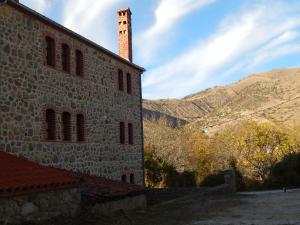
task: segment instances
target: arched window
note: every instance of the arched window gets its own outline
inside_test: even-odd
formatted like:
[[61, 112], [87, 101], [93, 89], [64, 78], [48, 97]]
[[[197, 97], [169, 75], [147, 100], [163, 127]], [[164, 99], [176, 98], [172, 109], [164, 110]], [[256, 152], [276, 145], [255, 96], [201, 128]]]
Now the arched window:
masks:
[[120, 138], [120, 142], [121, 144], [125, 144], [125, 123], [124, 122], [120, 122], [119, 132]]
[[126, 174], [123, 174], [121, 178], [122, 182], [127, 182], [127, 178]]
[[46, 64], [50, 66], [55, 66], [55, 43], [54, 39], [48, 36], [46, 38]]
[[127, 73], [127, 77], [126, 75], [127, 79], [127, 93], [130, 94], [132, 93], [132, 87], [131, 74]]
[[130, 184], [135, 184], [135, 180], [134, 175], [132, 172], [130, 175]]
[[133, 144], [133, 127], [132, 123], [129, 123], [128, 126], [128, 142], [129, 144]]
[[66, 44], [62, 44], [61, 48], [62, 56], [62, 67], [63, 71], [68, 72], [70, 72], [70, 49], [68, 45]]
[[85, 130], [84, 125], [85, 127], [84, 116], [82, 114], [78, 114], [76, 117], [77, 127], [77, 141], [79, 142], [83, 142], [85, 139], [85, 132], [84, 132]]
[[83, 55], [81, 51], [80, 50], [76, 50], [76, 75], [82, 77], [83, 75]]
[[124, 84], [123, 75], [123, 71], [122, 70], [118, 70], [118, 87], [119, 91], [124, 91]]
[[46, 129], [47, 135], [47, 140], [52, 141], [56, 139], [55, 137], [56, 135], [56, 116], [55, 111], [51, 109], [47, 109], [46, 112], [46, 121], [47, 131]]
[[63, 130], [63, 140], [66, 141], [71, 141], [71, 116], [69, 112], [63, 112], [62, 116]]

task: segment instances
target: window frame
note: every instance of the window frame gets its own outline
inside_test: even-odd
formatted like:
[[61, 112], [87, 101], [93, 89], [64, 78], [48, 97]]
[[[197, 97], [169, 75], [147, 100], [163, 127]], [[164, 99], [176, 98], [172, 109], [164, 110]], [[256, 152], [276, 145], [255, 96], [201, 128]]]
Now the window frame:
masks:
[[[65, 111], [61, 113], [62, 121], [62, 141], [68, 142], [72, 141], [72, 117], [71, 113], [70, 113], [66, 111]], [[70, 116], [66, 119], [69, 121], [65, 121], [65, 117], [63, 116], [67, 115]]]
[[82, 50], [78, 49], [76, 49], [75, 52], [75, 73], [77, 77], [79, 77], [83, 78], [84, 76], [84, 56]]
[[56, 65], [56, 42], [54, 38], [49, 35], [46, 35], [45, 38], [45, 56], [44, 54], [45, 60], [45, 65], [49, 66], [50, 67], [55, 67]]
[[[46, 134], [46, 140], [49, 141], [56, 141], [56, 112], [55, 110], [51, 108], [47, 108], [45, 111], [45, 116]], [[49, 115], [48, 112], [49, 112], [53, 113]], [[52, 118], [48, 118], [51, 116], [52, 116]]]
[[122, 174], [121, 179], [122, 182], [127, 183], [127, 175], [126, 174]]
[[123, 92], [124, 90], [124, 75], [122, 70], [120, 69], [118, 69], [118, 90]]
[[126, 136], [125, 138], [125, 122], [122, 122], [122, 120], [119, 124], [119, 143], [122, 145], [124, 145], [126, 141], [125, 140]]
[[128, 144], [133, 145], [133, 124], [132, 123], [128, 123]]
[[[63, 72], [70, 73], [71, 69], [71, 49], [69, 45], [65, 43], [62, 43], [61, 46], [61, 62], [62, 70]], [[66, 53], [65, 51], [66, 49]]]
[[[77, 114], [76, 115], [76, 142], [80, 143], [81, 142], [85, 142], [85, 119], [84, 114], [79, 114], [81, 113]], [[83, 119], [80, 121], [78, 120]]]
[[127, 73], [126, 76], [127, 92], [128, 94], [132, 94], [132, 77], [130, 73]]
[[130, 173], [130, 180], [129, 178], [130, 184], [135, 184], [135, 177], [134, 173]]

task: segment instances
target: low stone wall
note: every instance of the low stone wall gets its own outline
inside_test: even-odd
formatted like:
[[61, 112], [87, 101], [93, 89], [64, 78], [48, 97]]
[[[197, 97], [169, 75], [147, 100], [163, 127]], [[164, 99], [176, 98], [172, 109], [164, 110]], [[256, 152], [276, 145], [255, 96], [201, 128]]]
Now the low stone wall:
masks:
[[118, 211], [122, 210], [125, 211], [130, 211], [138, 209], [142, 209], [146, 208], [147, 204], [146, 197], [144, 194], [143, 194], [136, 196], [132, 196], [117, 200], [115, 200], [103, 203], [96, 204], [88, 207], [88, 212], [94, 214], [107, 215], [111, 215]]
[[76, 189], [70, 189], [68, 190], [60, 190], [48, 192], [41, 193], [37, 193], [29, 195], [16, 197], [0, 198], [0, 224], [17, 224], [24, 221], [29, 221], [40, 222], [58, 216], [62, 215], [69, 216], [74, 216], [77, 212], [80, 205], [80, 192]]

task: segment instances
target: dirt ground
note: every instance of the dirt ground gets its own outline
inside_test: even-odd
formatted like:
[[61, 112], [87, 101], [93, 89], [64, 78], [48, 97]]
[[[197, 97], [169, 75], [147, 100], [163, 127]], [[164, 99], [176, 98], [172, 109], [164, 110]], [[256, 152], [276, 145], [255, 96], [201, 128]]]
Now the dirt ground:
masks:
[[256, 192], [248, 193], [240, 193], [233, 195], [211, 195], [205, 196], [196, 194], [179, 199], [166, 202], [150, 207], [144, 211], [140, 211], [130, 214], [126, 214], [121, 212], [113, 217], [102, 217], [84, 216], [72, 221], [63, 221], [63, 223], [54, 220], [51, 225], [71, 224], [74, 225], [222, 225], [233, 225], [237, 224], [250, 225], [267, 225], [271, 224], [290, 225], [300, 225], [300, 190], [290, 190], [285, 193], [281, 191]]

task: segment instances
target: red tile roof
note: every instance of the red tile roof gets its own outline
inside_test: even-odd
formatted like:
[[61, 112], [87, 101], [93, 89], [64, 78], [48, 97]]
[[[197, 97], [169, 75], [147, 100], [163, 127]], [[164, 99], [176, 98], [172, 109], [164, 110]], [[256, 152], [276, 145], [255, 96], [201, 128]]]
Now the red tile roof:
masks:
[[54, 190], [59, 189], [72, 188], [78, 186], [80, 179], [72, 173], [50, 167], [40, 165], [36, 163], [18, 157], [4, 152], [0, 151], [0, 197], [5, 197], [14, 196], [46, 191]]
[[30, 194], [32, 193], [71, 188], [77, 187], [82, 190], [82, 195], [87, 199], [100, 202], [136, 195], [141, 193], [145, 190], [143, 187], [119, 181], [113, 181], [105, 178], [93, 176], [83, 175], [76, 173], [40, 165], [34, 162], [0, 151], [0, 197], [7, 197]]

